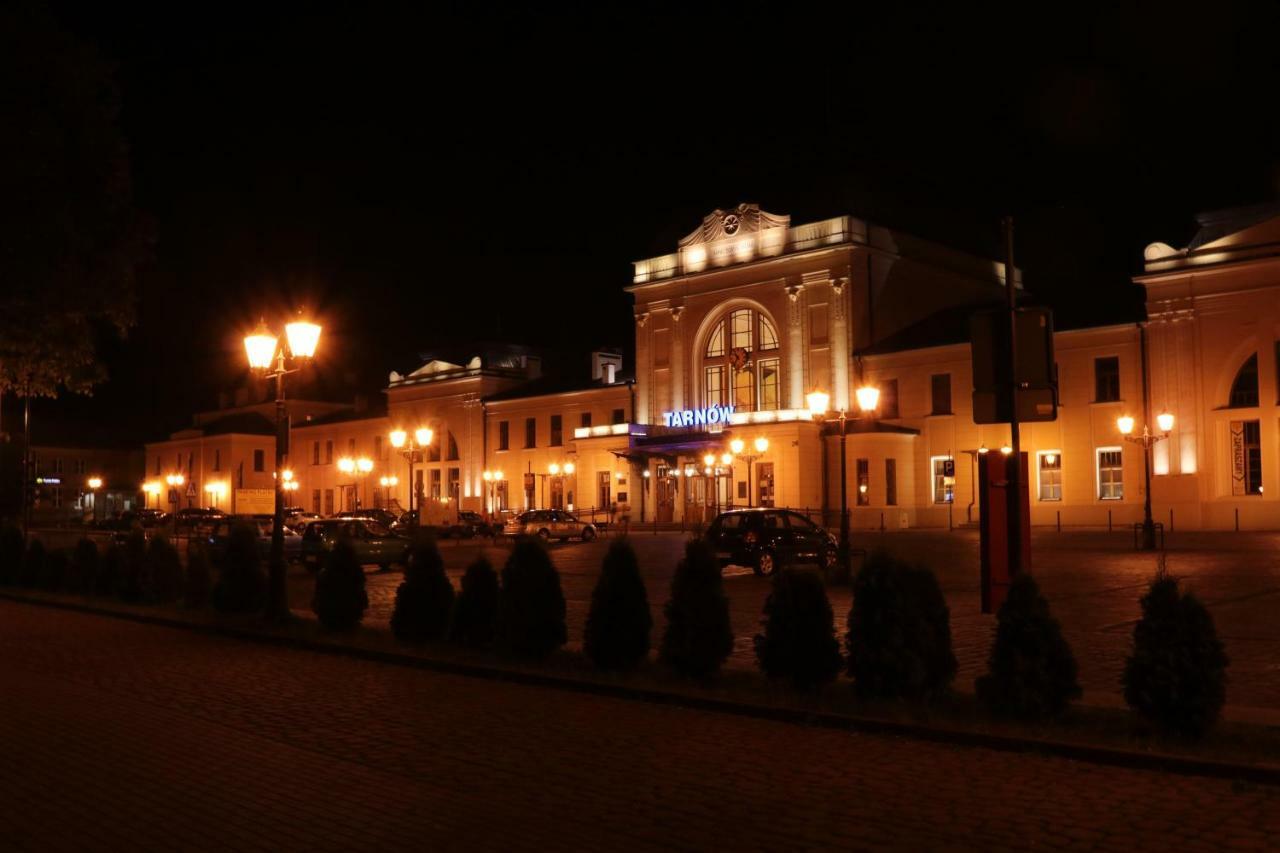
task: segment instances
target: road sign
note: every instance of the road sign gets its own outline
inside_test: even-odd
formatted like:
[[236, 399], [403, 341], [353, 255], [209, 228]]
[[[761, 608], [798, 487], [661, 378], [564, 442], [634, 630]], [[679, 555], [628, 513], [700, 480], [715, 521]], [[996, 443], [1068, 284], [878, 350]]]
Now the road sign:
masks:
[[193, 498], [197, 496], [197, 492], [196, 485], [194, 481], [189, 481], [187, 487], [186, 496], [189, 498]]
[[954, 478], [955, 476], [955, 459], [947, 459], [943, 461], [943, 477]]
[[[1057, 372], [1054, 358], [1052, 311], [1042, 307], [1017, 308], [1017, 362], [1014, 379], [1018, 387], [1016, 402], [1019, 422], [1055, 421], [1058, 395]], [[971, 318], [971, 347], [973, 374], [973, 415], [975, 423], [1009, 423], [1013, 412], [1012, 393], [1009, 382], [1009, 353], [1008, 310], [999, 309], [975, 313]]]

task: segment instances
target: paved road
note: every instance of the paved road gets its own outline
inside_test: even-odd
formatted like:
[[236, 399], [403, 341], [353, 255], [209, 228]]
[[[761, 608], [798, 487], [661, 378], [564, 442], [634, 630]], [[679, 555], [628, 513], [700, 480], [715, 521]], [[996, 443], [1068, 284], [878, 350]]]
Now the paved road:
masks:
[[0, 601], [0, 803], [0, 848], [19, 851], [228, 849], [262, 850], [905, 849], [1205, 850], [1266, 848], [1280, 833], [1280, 789], [1103, 767], [1056, 759], [853, 734], [437, 674]]
[[[1131, 642], [1133, 621], [1140, 615], [1138, 601], [1155, 569], [1154, 556], [1134, 551], [1129, 533], [1037, 531], [1033, 534], [1035, 572], [1080, 661], [1081, 680], [1090, 703], [1120, 705], [1119, 677]], [[1231, 659], [1228, 700], [1233, 706], [1280, 709], [1280, 621], [1273, 617], [1280, 602], [1280, 534], [1178, 533], [1170, 538], [1169, 567], [1210, 603]], [[907, 558], [928, 564], [937, 573], [951, 609], [954, 643], [960, 666], [957, 688], [970, 691], [974, 679], [984, 670], [995, 618], [979, 614], [977, 535], [969, 531], [913, 531], [883, 534], [858, 533], [860, 547], [884, 547]], [[567, 600], [571, 645], [579, 644], [592, 589], [606, 543], [553, 545]], [[751, 637], [758, 630], [761, 611], [769, 581], [731, 570], [726, 582], [737, 641], [732, 666], [753, 667]], [[634, 535], [657, 625], [662, 626], [662, 608], [684, 539], [679, 534]], [[441, 546], [456, 585], [465, 565], [483, 551], [499, 569], [508, 552], [505, 548], [450, 541]], [[369, 574], [370, 624], [387, 624], [400, 573]], [[310, 577], [296, 569], [292, 583], [294, 607], [308, 609], [312, 587]], [[831, 589], [831, 598], [841, 636], [851, 601], [848, 590]]]

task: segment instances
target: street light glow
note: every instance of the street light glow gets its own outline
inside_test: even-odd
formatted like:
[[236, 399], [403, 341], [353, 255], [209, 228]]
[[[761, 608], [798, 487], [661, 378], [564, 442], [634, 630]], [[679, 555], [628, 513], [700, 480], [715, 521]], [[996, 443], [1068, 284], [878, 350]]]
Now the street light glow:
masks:
[[406, 442], [407, 438], [407, 432], [402, 429], [395, 429], [390, 432], [389, 437], [392, 446], [397, 449], [402, 448]]
[[869, 414], [877, 409], [880, 395], [880, 391], [877, 387], [870, 385], [864, 385], [855, 390], [855, 394], [860, 410], [864, 413]]
[[244, 343], [248, 360], [251, 368], [260, 369], [270, 368], [277, 349], [278, 339], [268, 331], [264, 323], [260, 323], [258, 328], [251, 334], [244, 338]]
[[828, 410], [830, 401], [830, 394], [820, 390], [815, 390], [806, 395], [806, 400], [810, 413], [816, 417], [820, 417], [826, 414]]
[[90, 489], [95, 491], [101, 487], [104, 481], [99, 477], [95, 476], [88, 479], [87, 484]]
[[703, 459], [705, 466], [709, 467], [715, 465], [716, 458], [713, 453], [708, 453], [704, 455]]
[[415, 442], [421, 447], [426, 447], [430, 445], [433, 439], [434, 432], [429, 428], [422, 427], [415, 430]]
[[725, 466], [730, 466], [733, 462], [733, 455], [726, 452], [721, 455], [721, 464]]
[[754, 441], [754, 446], [757, 452], [761, 454], [765, 453], [768, 449], [769, 445], [769, 440], [765, 437], [761, 436], [756, 438]]
[[554, 462], [550, 464], [548, 470], [551, 475], [554, 476], [558, 475], [560, 472], [560, 465]]
[[286, 336], [291, 354], [298, 358], [309, 358], [313, 356], [316, 350], [322, 327], [304, 320], [299, 320], [285, 325]]
[[349, 457], [343, 457], [338, 460], [338, 467], [341, 472], [346, 473], [350, 473], [354, 472], [356, 466], [355, 461]]
[[1166, 411], [1163, 411], [1157, 417], [1157, 423], [1161, 431], [1166, 433], [1171, 431], [1174, 426], [1174, 416]]
[[1128, 435], [1132, 433], [1135, 425], [1135, 420], [1132, 416], [1126, 415], [1118, 417], [1116, 422], [1119, 432], [1124, 435]]
[[[372, 471], [374, 464], [372, 460], [366, 457], [361, 457], [357, 462], [357, 466], [360, 472], [364, 474], [367, 474]], [[291, 475], [291, 471], [287, 473]]]
[[576, 469], [574, 462], [566, 462], [563, 468], [564, 473], [567, 475], [572, 475]]
[[745, 447], [743, 440], [739, 438], [733, 438], [730, 443], [730, 449], [734, 455], [741, 455]]

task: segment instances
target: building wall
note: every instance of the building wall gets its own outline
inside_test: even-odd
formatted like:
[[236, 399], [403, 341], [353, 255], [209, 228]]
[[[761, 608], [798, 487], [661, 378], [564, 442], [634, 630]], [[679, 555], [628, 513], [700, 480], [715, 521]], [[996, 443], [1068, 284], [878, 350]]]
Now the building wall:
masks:
[[[167, 441], [150, 443], [145, 446], [146, 470], [143, 482], [146, 506], [171, 511], [186, 507], [213, 507], [231, 512], [259, 510], [260, 503], [248, 504], [251, 495], [261, 496], [261, 490], [274, 489], [274, 437], [233, 433], [208, 436], [198, 435], [184, 437], [180, 433]], [[166, 478], [180, 473], [185, 481], [177, 490], [176, 501]]]

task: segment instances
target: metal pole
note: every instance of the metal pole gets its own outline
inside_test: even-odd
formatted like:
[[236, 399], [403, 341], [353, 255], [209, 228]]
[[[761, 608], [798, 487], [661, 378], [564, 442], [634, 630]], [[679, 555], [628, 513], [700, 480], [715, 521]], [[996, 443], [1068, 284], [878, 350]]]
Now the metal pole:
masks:
[[284, 493], [281, 472], [283, 468], [283, 450], [282, 433], [286, 426], [284, 386], [285, 369], [283, 353], [281, 351], [276, 372], [276, 413], [274, 501], [273, 524], [269, 562], [269, 594], [267, 618], [273, 621], [286, 621], [289, 616], [286, 569], [284, 556], [283, 519]]
[[748, 481], [748, 509], [754, 505], [754, 496], [752, 479], [753, 473], [753, 464], [755, 457], [747, 455], [743, 457], [747, 465]]
[[31, 451], [30, 422], [30, 395], [24, 397], [23, 427], [24, 431], [23, 457], [22, 512], [23, 524], [22, 528], [24, 541], [28, 539], [30, 534], [33, 478]]
[[1144, 477], [1145, 485], [1143, 535], [1143, 550], [1155, 550], [1155, 534], [1152, 513], [1151, 490], [1151, 458], [1154, 442], [1150, 440], [1145, 424], [1144, 427]]
[[846, 412], [842, 409], [840, 413], [839, 423], [840, 429], [840, 494], [841, 504], [840, 537], [839, 545], [841, 553], [841, 563], [842, 569], [846, 577], [851, 570], [850, 561], [850, 548], [849, 515], [847, 505], [847, 474], [846, 443], [847, 432], [846, 425]]
[[1017, 406], [1017, 326], [1013, 229], [1013, 217], [1007, 216], [1004, 220], [1004, 231], [1006, 255], [1005, 266], [1005, 281], [1008, 312], [1009, 352], [1010, 425], [1013, 468], [1010, 474], [1010, 490], [1012, 497], [1009, 512], [1010, 576], [1016, 575], [1022, 571], [1022, 490], [1020, 434]]

